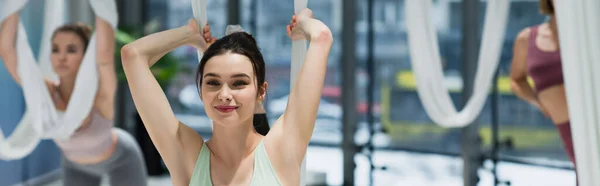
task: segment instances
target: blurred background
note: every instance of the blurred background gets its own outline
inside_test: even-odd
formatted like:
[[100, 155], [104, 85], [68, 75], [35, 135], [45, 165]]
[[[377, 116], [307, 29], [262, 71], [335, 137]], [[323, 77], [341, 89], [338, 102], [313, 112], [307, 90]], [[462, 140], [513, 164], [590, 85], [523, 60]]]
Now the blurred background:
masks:
[[[326, 23], [332, 29], [335, 40], [330, 57], [315, 129], [307, 155], [308, 182], [320, 185], [467, 185], [496, 186], [508, 181], [512, 185], [575, 185], [575, 175], [554, 125], [535, 108], [517, 98], [511, 91], [508, 77], [512, 55], [512, 46], [518, 32], [526, 27], [542, 23], [547, 18], [539, 12], [537, 0], [512, 0], [504, 45], [495, 86], [477, 120], [468, 128], [449, 129], [437, 126], [427, 116], [417, 94], [414, 77], [411, 68], [407, 39], [404, 0], [309, 0], [308, 7], [312, 9], [316, 18]], [[207, 0], [208, 21], [216, 38], [223, 36], [227, 24], [239, 24], [256, 37], [267, 64], [268, 99], [264, 105], [272, 124], [285, 109], [289, 92], [291, 47], [292, 43], [285, 33], [285, 27], [293, 14], [293, 0]], [[480, 38], [486, 1], [470, 0], [433, 0], [432, 18], [438, 35], [446, 82], [452, 98], [459, 110], [469, 96], [463, 89], [472, 85], [474, 69], [465, 62], [466, 55], [478, 55], [478, 46], [464, 45], [465, 37]], [[210, 121], [204, 111], [195, 86], [195, 70], [198, 63], [195, 48], [186, 46], [177, 49], [162, 59], [153, 69], [179, 119], [207, 138], [211, 135]], [[144, 35], [184, 25], [192, 15], [191, 0], [117, 0], [120, 20], [115, 57], [119, 59], [119, 47]], [[53, 141], [42, 142], [32, 154], [19, 161], [0, 161], [0, 186], [19, 185], [60, 185], [60, 153]], [[120, 75], [115, 124], [133, 134], [142, 146], [152, 185], [171, 185], [167, 171], [150, 141], [132, 102], [122, 70], [117, 66]], [[21, 118], [25, 108], [21, 89], [16, 85], [4, 66], [0, 64], [0, 124], [6, 135], [10, 134]], [[21, 14], [33, 51], [38, 51], [42, 32], [44, 1], [31, 0]], [[69, 12], [68, 20], [92, 23], [94, 16], [87, 1], [69, 0], [67, 4]], [[462, 17], [467, 13], [478, 15], [475, 19]], [[370, 20], [368, 4], [373, 3]]]

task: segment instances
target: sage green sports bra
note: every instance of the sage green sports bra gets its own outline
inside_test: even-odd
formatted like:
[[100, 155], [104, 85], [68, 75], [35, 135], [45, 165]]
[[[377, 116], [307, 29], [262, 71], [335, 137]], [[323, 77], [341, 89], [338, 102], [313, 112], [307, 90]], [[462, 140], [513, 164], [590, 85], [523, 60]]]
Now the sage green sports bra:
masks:
[[[282, 185], [270, 161], [264, 145], [263, 141], [262, 139], [254, 150], [254, 171], [251, 182], [251, 186], [280, 186]], [[212, 186], [211, 176], [210, 171], [210, 151], [205, 142], [202, 147], [193, 172], [189, 186]]]

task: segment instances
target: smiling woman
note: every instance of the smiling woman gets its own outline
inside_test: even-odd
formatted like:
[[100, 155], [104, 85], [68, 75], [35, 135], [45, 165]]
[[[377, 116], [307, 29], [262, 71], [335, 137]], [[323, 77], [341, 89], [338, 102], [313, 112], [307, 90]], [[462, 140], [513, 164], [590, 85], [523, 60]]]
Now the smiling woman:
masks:
[[[200, 30], [194, 20], [190, 20], [188, 25], [150, 35], [129, 44], [122, 48], [123, 65], [136, 107], [151, 138], [164, 160], [171, 175], [174, 185], [300, 185], [300, 170], [313, 130], [325, 77], [328, 56], [333, 41], [331, 32], [327, 26], [320, 21], [313, 18], [311, 10], [305, 8], [297, 16], [293, 16], [287, 28], [287, 34], [293, 40], [309, 40], [310, 44], [304, 63], [289, 97], [289, 104], [267, 135], [263, 136], [256, 131], [253, 125], [255, 111], [264, 99], [268, 85], [265, 81], [265, 62], [254, 38], [245, 32], [235, 32], [217, 40], [211, 36], [209, 25]], [[182, 45], [192, 45], [204, 53], [197, 70], [196, 81], [205, 112], [213, 122], [213, 135], [207, 143], [193, 130], [177, 120], [164, 94], [151, 74], [149, 69], [161, 56]]]
[[[206, 52], [200, 63], [197, 73], [197, 84], [201, 91], [200, 93], [201, 99], [208, 105], [216, 109], [206, 109], [207, 115], [212, 119], [216, 125], [221, 125], [227, 123], [239, 123], [235, 121], [248, 121], [253, 115], [257, 102], [261, 102], [264, 98], [267, 86], [267, 82], [264, 82], [265, 72], [264, 60], [257, 47], [254, 39], [246, 33], [242, 32], [236, 32], [214, 43]], [[235, 110], [235, 114], [228, 114]], [[226, 65], [230, 68], [221, 68]], [[231, 42], [235, 39], [236, 42]]]

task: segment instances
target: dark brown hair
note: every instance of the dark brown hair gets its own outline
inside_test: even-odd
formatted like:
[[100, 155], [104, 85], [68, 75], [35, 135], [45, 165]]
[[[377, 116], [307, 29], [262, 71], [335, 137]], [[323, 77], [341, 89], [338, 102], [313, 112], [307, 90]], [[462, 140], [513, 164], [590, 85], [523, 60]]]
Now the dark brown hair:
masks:
[[265, 81], [265, 63], [262, 55], [258, 47], [255, 39], [249, 34], [245, 32], [236, 32], [228, 35], [215, 41], [204, 53], [197, 70], [196, 78], [196, 82], [199, 89], [201, 88], [203, 71], [206, 64], [209, 59], [215, 56], [227, 53], [229, 52], [246, 56], [251, 61], [256, 77], [258, 89], [258, 95], [261, 95], [263, 92], [262, 87]]
[[90, 40], [92, 33], [92, 27], [86, 24], [80, 23], [75, 23], [71, 24], [67, 24], [60, 27], [56, 29], [52, 35], [52, 39], [54, 39], [55, 35], [60, 32], [70, 32], [75, 34], [83, 41], [84, 45], [84, 51], [86, 50]]
[[552, 4], [552, 0], [539, 0], [539, 4], [540, 12], [543, 14], [550, 15], [554, 15], [555, 12], [553, 2]]

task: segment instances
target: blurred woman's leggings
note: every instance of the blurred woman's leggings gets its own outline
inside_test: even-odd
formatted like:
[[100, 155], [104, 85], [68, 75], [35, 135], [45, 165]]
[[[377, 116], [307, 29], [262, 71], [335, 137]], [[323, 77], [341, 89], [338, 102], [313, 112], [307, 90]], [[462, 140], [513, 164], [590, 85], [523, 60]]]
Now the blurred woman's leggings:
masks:
[[117, 145], [111, 157], [104, 161], [96, 164], [82, 165], [78, 164], [67, 159], [63, 156], [62, 162], [63, 164], [63, 178], [64, 186], [99, 186], [103, 175], [108, 175], [109, 177], [111, 186], [147, 186], [147, 171], [140, 148], [138, 145], [136, 140], [130, 134], [123, 130], [115, 128], [117, 136]]
[[[573, 163], [575, 168], [577, 166], [574, 152], [574, 148], [573, 143], [571, 130], [570, 121], [566, 121], [568, 122], [557, 124], [556, 125], [563, 143], [564, 147], [569, 158]], [[575, 171], [576, 173], [576, 168]]]

